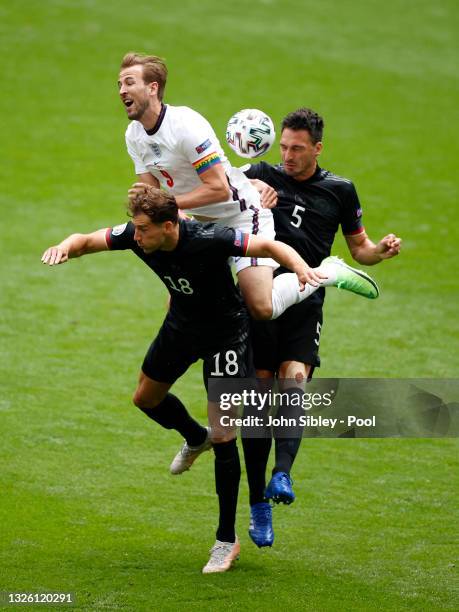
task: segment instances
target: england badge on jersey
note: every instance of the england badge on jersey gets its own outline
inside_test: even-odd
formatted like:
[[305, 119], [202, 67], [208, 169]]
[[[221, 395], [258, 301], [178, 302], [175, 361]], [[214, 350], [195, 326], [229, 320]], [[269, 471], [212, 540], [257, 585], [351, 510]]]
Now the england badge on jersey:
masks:
[[159, 158], [160, 156], [161, 158], [161, 151], [160, 146], [156, 143], [152, 143], [151, 142], [150, 147], [154, 156]]

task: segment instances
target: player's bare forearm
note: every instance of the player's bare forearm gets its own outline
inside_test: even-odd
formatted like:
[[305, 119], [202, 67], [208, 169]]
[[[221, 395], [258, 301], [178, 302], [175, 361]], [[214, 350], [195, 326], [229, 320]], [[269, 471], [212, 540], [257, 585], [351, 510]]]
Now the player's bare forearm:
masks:
[[382, 258], [375, 249], [366, 248], [364, 249], [359, 249], [355, 250], [352, 254], [354, 260], [360, 264], [369, 266], [374, 265], [381, 262]]
[[146, 184], [159, 189], [160, 188], [160, 184], [158, 179], [148, 172], [149, 173], [145, 173], [137, 175], [137, 182], [140, 183]]
[[271, 258], [284, 267], [297, 274], [300, 285], [303, 290], [304, 284], [308, 283], [314, 286], [318, 286], [326, 277], [315, 269], [309, 267], [296, 251], [288, 245], [280, 241], [269, 240], [261, 237], [251, 235], [246, 255], [250, 257], [256, 257]]
[[346, 240], [351, 254], [354, 260], [363, 265], [375, 265], [386, 259], [391, 258], [399, 254], [401, 247], [401, 239], [394, 234], [389, 234], [383, 238], [376, 244], [371, 241], [364, 231], [363, 233], [355, 236], [346, 236]]
[[102, 229], [89, 234], [73, 234], [69, 236], [57, 245], [52, 246], [45, 250], [41, 259], [42, 263], [50, 265], [56, 265], [64, 263], [69, 259], [79, 257], [83, 255], [107, 250], [108, 248], [105, 238], [106, 229]]
[[211, 204], [227, 201], [231, 192], [225, 186], [221, 187], [200, 186], [190, 192], [176, 196], [177, 207], [182, 210], [197, 208]]
[[200, 175], [200, 179], [202, 184], [190, 192], [176, 196], [177, 205], [180, 209], [185, 210], [227, 201], [230, 197], [231, 193], [223, 166], [218, 164]]
[[57, 245], [49, 247], [44, 253], [41, 259], [42, 263], [50, 265], [50, 266], [65, 263], [68, 259], [81, 256], [84, 252], [86, 241], [86, 236], [82, 234], [72, 234]]

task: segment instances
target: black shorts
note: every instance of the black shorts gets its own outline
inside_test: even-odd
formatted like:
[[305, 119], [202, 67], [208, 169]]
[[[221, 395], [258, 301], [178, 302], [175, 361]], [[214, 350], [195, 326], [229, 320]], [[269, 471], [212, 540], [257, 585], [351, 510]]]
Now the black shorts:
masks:
[[238, 330], [237, 335], [233, 332], [227, 336], [216, 336], [208, 331], [205, 337], [176, 330], [166, 320], [161, 327], [156, 338], [150, 346], [144, 359], [142, 366], [143, 373], [150, 378], [157, 381], [172, 384], [187, 371], [189, 367], [199, 359], [203, 359], [203, 373], [204, 385], [208, 390], [208, 380], [212, 378], [250, 378], [254, 376], [253, 356], [249, 339], [250, 331], [248, 322], [244, 323]]
[[284, 361], [296, 361], [310, 365], [314, 368], [320, 366], [319, 349], [320, 336], [323, 318], [322, 312], [323, 304], [322, 299], [314, 299], [314, 295], [300, 303], [290, 307], [277, 319], [269, 321], [252, 321], [252, 339], [255, 368], [276, 372]]

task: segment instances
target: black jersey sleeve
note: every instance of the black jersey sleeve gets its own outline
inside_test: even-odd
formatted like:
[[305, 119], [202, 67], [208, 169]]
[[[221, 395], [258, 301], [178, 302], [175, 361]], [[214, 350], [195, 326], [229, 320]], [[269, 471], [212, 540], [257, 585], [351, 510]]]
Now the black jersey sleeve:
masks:
[[362, 210], [356, 190], [352, 182], [348, 181], [343, 184], [342, 195], [342, 200], [341, 217], [340, 221], [342, 229], [343, 235], [349, 235], [361, 233], [365, 229], [362, 222]]
[[105, 236], [107, 244], [110, 250], [123, 250], [135, 248], [136, 244], [134, 240], [134, 231], [135, 229], [133, 223], [130, 221], [121, 225], [117, 225], [112, 228], [108, 228]]
[[248, 179], [256, 179], [265, 180], [265, 166], [266, 166], [265, 162], [258, 162], [260, 163], [250, 165], [250, 167], [244, 172]]
[[213, 246], [216, 251], [229, 256], [245, 256], [248, 248], [250, 235], [239, 229], [215, 225], [213, 241]]

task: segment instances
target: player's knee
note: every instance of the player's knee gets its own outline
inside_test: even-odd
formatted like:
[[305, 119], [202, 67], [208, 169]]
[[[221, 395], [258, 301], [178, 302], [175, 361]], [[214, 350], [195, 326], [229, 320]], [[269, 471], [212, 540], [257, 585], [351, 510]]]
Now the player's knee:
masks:
[[135, 406], [140, 409], [146, 408], [144, 398], [141, 393], [137, 389], [132, 397], [132, 401]]
[[300, 384], [304, 382], [306, 378], [304, 371], [300, 369], [296, 370], [297, 369], [293, 369], [289, 374], [289, 378], [293, 379], [296, 383]]
[[220, 444], [228, 442], [236, 438], [236, 433], [230, 430], [230, 431], [223, 429], [218, 429], [212, 428], [211, 431], [211, 436], [210, 434], [212, 444]]
[[279, 371], [279, 379], [285, 379], [294, 380], [298, 385], [303, 383], [307, 380], [311, 367], [309, 365], [296, 362], [285, 362], [280, 365]]
[[132, 400], [134, 405], [138, 408], [143, 411], [145, 410], [149, 410], [156, 407], [160, 403], [151, 397], [148, 397], [143, 393], [141, 389], [137, 389], [134, 394]]
[[247, 303], [246, 305], [251, 317], [256, 320], [270, 320], [272, 316], [272, 304], [270, 300], [261, 300], [253, 303]]

